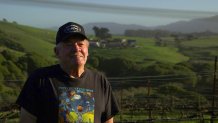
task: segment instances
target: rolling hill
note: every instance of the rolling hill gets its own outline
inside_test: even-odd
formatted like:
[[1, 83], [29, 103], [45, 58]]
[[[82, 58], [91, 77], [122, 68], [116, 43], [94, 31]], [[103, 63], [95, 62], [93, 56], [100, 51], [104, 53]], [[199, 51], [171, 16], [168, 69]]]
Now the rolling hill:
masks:
[[107, 22], [102, 22], [88, 23], [84, 25], [85, 29], [86, 29], [88, 34], [94, 34], [93, 30], [91, 29], [95, 26], [101, 27], [108, 28], [112, 34], [119, 35], [120, 35], [124, 34], [125, 30], [136, 30], [143, 29], [141, 30], [151, 29], [149, 30], [159, 29], [174, 32], [188, 33], [199, 32], [203, 32], [208, 31], [216, 33], [218, 33], [218, 15], [216, 16], [211, 16], [213, 17], [195, 19], [187, 21], [180, 21], [172, 23], [166, 25], [162, 25], [154, 27], [149, 26], [134, 25], [122, 24]]
[[207, 18], [194, 19], [189, 21], [181, 21], [169, 24], [164, 26], [159, 26], [155, 28], [157, 29], [161, 29], [170, 31], [175, 32], [175, 31], [177, 32], [188, 33], [199, 32], [203, 32], [208, 31], [218, 33], [218, 15], [216, 16], [215, 16]]
[[[55, 59], [53, 51], [55, 35], [55, 32], [49, 30], [45, 30], [31, 27], [27, 26], [19, 25], [11, 23], [0, 22], [0, 30], [4, 37], [6, 37], [12, 42], [20, 45], [24, 50], [23, 52], [34, 52], [38, 54], [41, 54], [42, 56], [51, 60]], [[141, 46], [137, 48], [117, 49], [93, 49], [98, 51], [96, 52], [101, 55], [109, 58], [110, 57], [125, 57], [130, 60], [137, 61], [141, 61], [141, 62], [146, 58], [147, 58], [159, 61], [164, 61], [173, 63], [177, 63], [182, 61], [186, 61], [188, 58], [183, 55], [179, 53], [178, 53], [176, 48], [171, 48], [155, 47], [154, 44], [153, 39], [148, 39], [140, 38], [134, 37], [136, 38], [132, 38], [137, 40], [137, 45]], [[5, 47], [7, 46], [1, 45], [1, 47]], [[172, 61], [171, 58], [175, 58]]]
[[137, 40], [136, 47], [128, 48], [109, 48], [101, 49], [103, 48], [97, 49], [93, 49], [90, 51], [92, 56], [92, 53], [94, 52], [93, 56], [94, 55], [98, 54], [99, 55], [104, 56], [108, 58], [113, 58], [118, 57], [127, 59], [138, 63], [146, 65], [148, 63], [155, 61], [168, 63], [175, 64], [181, 62], [187, 61], [189, 58], [178, 52], [178, 49], [173, 47], [159, 47], [155, 46], [155, 43], [153, 38], [149, 38], [131, 37], [122, 37], [125, 38]]
[[125, 24], [121, 24], [108, 22], [108, 23], [106, 22], [102, 23], [104, 22], [100, 23], [101, 22], [97, 23], [97, 22], [95, 23], [88, 23], [84, 25], [84, 27], [87, 33], [90, 34], [94, 34], [94, 32], [92, 28], [95, 26], [100, 27], [108, 28], [112, 34], [119, 35], [123, 35], [125, 30], [131, 29], [134, 30], [140, 29], [144, 29], [145, 30], [150, 28], [138, 25], [133, 24], [131, 25]]
[[6, 44], [4, 43], [11, 42], [11, 44], [16, 44], [20, 46], [23, 50], [23, 52], [34, 52], [38, 54], [40, 54], [48, 59], [53, 60], [54, 60], [53, 48], [54, 46], [55, 32], [53, 31], [48, 30], [44, 30], [27, 26], [21, 25], [5, 22], [0, 22], [1, 42], [0, 40], [1, 47], [9, 47], [4, 45]]
[[[56, 59], [53, 52], [55, 36], [56, 32], [49, 30], [41, 29], [28, 26], [5, 22], [0, 21], [0, 51], [9, 50], [15, 52], [20, 52], [15, 54], [35, 53], [39, 54], [50, 61], [55, 61]], [[104, 49], [100, 48], [90, 48], [90, 54], [97, 55], [95, 54], [102, 56], [106, 58], [111, 58], [122, 57], [131, 61], [138, 62], [144, 64], [146, 60], [151, 61], [156, 61], [173, 63], [173, 64], [186, 61], [190, 58], [186, 51], [186, 56], [176, 48], [171, 46], [169, 47], [159, 47], [155, 46], [155, 42], [153, 38], [126, 37], [122, 36], [113, 36], [113, 38], [120, 38], [131, 39], [136, 40], [136, 46], [138, 47], [132, 48], [108, 48]], [[183, 47], [188, 48], [188, 47], [203, 48], [205, 49], [205, 52], [209, 52], [213, 55], [216, 55], [217, 51], [214, 51], [214, 47], [216, 50], [217, 40], [218, 39], [215, 35], [214, 37], [206, 37], [195, 39], [191, 41], [186, 41], [182, 43]], [[217, 19], [214, 17], [206, 20], [214, 21]], [[201, 50], [199, 49], [196, 51], [201, 52]], [[190, 50], [188, 54], [192, 54]], [[19, 48], [13, 48], [17, 46]], [[204, 55], [204, 53], [198, 55]]]

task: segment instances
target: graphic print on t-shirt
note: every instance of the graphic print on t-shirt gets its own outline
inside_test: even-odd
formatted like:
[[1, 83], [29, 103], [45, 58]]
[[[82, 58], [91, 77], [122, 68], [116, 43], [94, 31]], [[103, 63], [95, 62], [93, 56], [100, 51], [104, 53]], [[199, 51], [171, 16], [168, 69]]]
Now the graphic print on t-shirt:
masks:
[[94, 95], [93, 90], [81, 88], [63, 87], [59, 87], [59, 123], [94, 123]]

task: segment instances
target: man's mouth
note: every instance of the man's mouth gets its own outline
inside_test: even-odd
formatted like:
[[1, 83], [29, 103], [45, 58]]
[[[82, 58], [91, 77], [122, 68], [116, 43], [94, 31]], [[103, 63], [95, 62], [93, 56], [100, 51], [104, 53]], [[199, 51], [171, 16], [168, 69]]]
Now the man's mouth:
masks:
[[79, 58], [84, 56], [77, 54], [72, 55], [73, 58]]

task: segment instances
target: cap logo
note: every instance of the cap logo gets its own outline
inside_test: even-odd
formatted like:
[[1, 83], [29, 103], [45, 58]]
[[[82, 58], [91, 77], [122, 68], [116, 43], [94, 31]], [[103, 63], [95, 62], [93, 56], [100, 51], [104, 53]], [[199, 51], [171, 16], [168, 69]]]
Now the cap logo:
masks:
[[77, 32], [81, 32], [81, 28], [79, 26], [75, 25], [70, 25], [66, 27], [64, 31], [66, 33]]

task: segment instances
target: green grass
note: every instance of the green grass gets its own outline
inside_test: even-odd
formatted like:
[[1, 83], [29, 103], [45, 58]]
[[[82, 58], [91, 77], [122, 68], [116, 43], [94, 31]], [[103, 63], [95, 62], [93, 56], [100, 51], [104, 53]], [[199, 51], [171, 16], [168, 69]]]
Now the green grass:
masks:
[[45, 29], [33, 28], [34, 27], [24, 26], [18, 26], [17, 28], [25, 32], [26, 34], [31, 35], [35, 37], [41, 37], [39, 38], [45, 41], [47, 41], [54, 44], [55, 43], [55, 39], [54, 41], [56, 34], [56, 32], [54, 31], [49, 30]]
[[16, 56], [19, 57], [24, 55], [26, 53], [18, 51], [11, 49], [8, 48], [3, 46], [0, 46], [0, 52], [4, 50], [6, 50], [12, 53]]
[[[187, 61], [189, 58], [178, 52], [178, 49], [173, 47], [159, 47], [154, 45], [154, 39], [150, 38], [136, 38], [136, 37], [132, 39], [134, 39], [138, 42], [137, 43], [135, 48], [104, 48], [94, 49], [95, 53], [91, 52], [91, 53], [100, 55], [107, 56], [107, 58], [112, 58], [119, 57], [124, 58], [135, 61], [136, 62], [140, 62], [145, 63], [149, 61], [157, 61], [164, 62], [173, 63], [173, 64], [185, 61]], [[126, 38], [130, 39], [132, 38], [124, 37], [122, 38]]]
[[[154, 45], [155, 43], [154, 39], [152, 38], [129, 37], [121, 36], [115, 36], [112, 38], [117, 38], [132, 39], [137, 41], [137, 48], [124, 48], [120, 49], [116, 48], [110, 49], [94, 49], [97, 53], [98, 54], [102, 56], [104, 56], [108, 58], [121, 57], [138, 62], [145, 64], [149, 63], [151, 61], [156, 61], [173, 63], [174, 64], [180, 62], [187, 61], [188, 57], [185, 56], [178, 52], [176, 48], [168, 47], [158, 47]], [[51, 41], [56, 39], [55, 38], [55, 32], [52, 31], [35, 28], [15, 24], [7, 23], [0, 22], [0, 27], [1, 31], [4, 31], [8, 36], [12, 38], [14, 42], [19, 43], [24, 48], [26, 52], [34, 52], [41, 55], [49, 60], [53, 61], [57, 59], [54, 56], [53, 48], [55, 47], [54, 42]], [[91, 55], [93, 50], [93, 49], [90, 49]], [[3, 29], [7, 28], [7, 30]]]
[[210, 37], [205, 37], [201, 38], [188, 41], [181, 42], [183, 43], [181, 44], [185, 47], [189, 47], [202, 48], [214, 47], [218, 47], [218, 36], [212, 36]]
[[[15, 42], [20, 44], [25, 50], [25, 52], [34, 52], [43, 56], [49, 60], [53, 61], [55, 60], [54, 55], [53, 49], [55, 45], [54, 46], [55, 39], [54, 35], [57, 34], [53, 31], [45, 30], [31, 27], [14, 24], [8, 23], [0, 22], [0, 30], [6, 34], [7, 34], [7, 36]], [[6, 29], [8, 30], [5, 30]]]
[[182, 44], [183, 49], [181, 50], [182, 52], [183, 53], [191, 57], [192, 58], [196, 59], [200, 59], [205, 58], [213, 59], [215, 58], [213, 57], [218, 55], [218, 36], [213, 36], [209, 37], [203, 37], [201, 38], [188, 41], [183, 41]]
[[[16, 24], [10, 23], [1, 22], [0, 20], [0, 29], [3, 31], [9, 33], [7, 34], [14, 33], [25, 33], [26, 35], [30, 35], [36, 37], [37, 37], [44, 40], [45, 41], [52, 42], [50, 43], [55, 43], [55, 39], [54, 41], [56, 33], [57, 32], [45, 29], [42, 29], [28, 26]], [[3, 30], [5, 29], [7, 28], [7, 30]]]
[[163, 62], [176, 63], [189, 60], [187, 59], [189, 58], [185, 56], [179, 53], [178, 53], [176, 48], [162, 47], [158, 48], [154, 46], [146, 46], [142, 47], [134, 48], [116, 49], [100, 49], [96, 50], [96, 52], [102, 54], [108, 58], [112, 58], [117, 57], [125, 58], [130, 60], [134, 60], [136, 62], [141, 62], [145, 61], [149, 59], [150, 60], [160, 61]]
[[43, 56], [46, 58], [50, 59], [48, 60], [52, 60], [54, 59], [53, 55], [54, 57], [54, 52], [53, 47], [54, 49], [54, 44], [52, 44], [43, 40], [35, 38], [35, 37], [27, 35], [28, 36], [20, 35], [22, 36], [21, 38], [22, 42], [21, 44], [25, 49], [26, 51], [30, 52], [34, 52]]
[[5, 59], [3, 55], [1, 53], [0, 55], [0, 63], [1, 65], [4, 60], [5, 62]]
[[[18, 112], [13, 112], [8, 111], [4, 112], [0, 112], [0, 123], [19, 123], [19, 118], [17, 116], [19, 112], [17, 111]], [[7, 119], [4, 119], [6, 115]]]
[[19, 123], [19, 118], [15, 118], [17, 119], [8, 119], [6, 123]]
[[[153, 123], [169, 123], [167, 122], [174, 123], [199, 123], [200, 121], [200, 119], [198, 118], [191, 119], [183, 118], [180, 119], [180, 118], [179, 114], [173, 114], [176, 116], [167, 116], [163, 117], [163, 118], [162, 120], [161, 115], [157, 115], [155, 116], [152, 114]], [[115, 121], [124, 121], [122, 122], [129, 121], [129, 122], [132, 121], [132, 122], [137, 121], [146, 122], [147, 119], [147, 123], [149, 119], [148, 112], [145, 112], [139, 115], [134, 115], [136, 114], [130, 115], [132, 114], [126, 115], [128, 114], [122, 115], [122, 118], [120, 115], [116, 115], [115, 117]], [[208, 115], [206, 116], [204, 116], [204, 123], [210, 123], [210, 116]], [[218, 123], [218, 119], [216, 119], [215, 118], [214, 123]]]
[[[186, 48], [191, 48], [183, 52], [179, 52], [177, 48], [173, 47], [173, 37], [167, 37], [163, 39], [172, 42], [171, 45], [164, 47], [155, 46], [155, 38], [128, 37], [124, 36], [113, 36], [113, 38], [117, 38], [132, 39], [137, 41], [137, 48], [114, 48], [110, 49], [108, 48], [90, 49], [90, 56], [94, 54], [94, 53], [101, 56], [108, 58], [122, 57], [136, 62], [145, 65], [155, 61], [166, 62], [174, 64], [177, 63], [187, 61], [189, 60], [189, 57], [196, 56], [213, 56], [218, 54], [218, 50], [216, 50], [218, 44], [217, 42], [218, 36], [214, 36], [201, 38], [188, 41], [182, 41], [182, 46]], [[35, 28], [30, 27], [16, 24], [0, 22], [0, 30], [7, 34], [13, 41], [20, 44], [25, 50], [25, 52], [34, 52], [41, 55], [49, 60], [54, 61], [55, 59], [53, 49], [55, 45], [54, 44], [55, 36], [56, 32], [48, 30]]]

